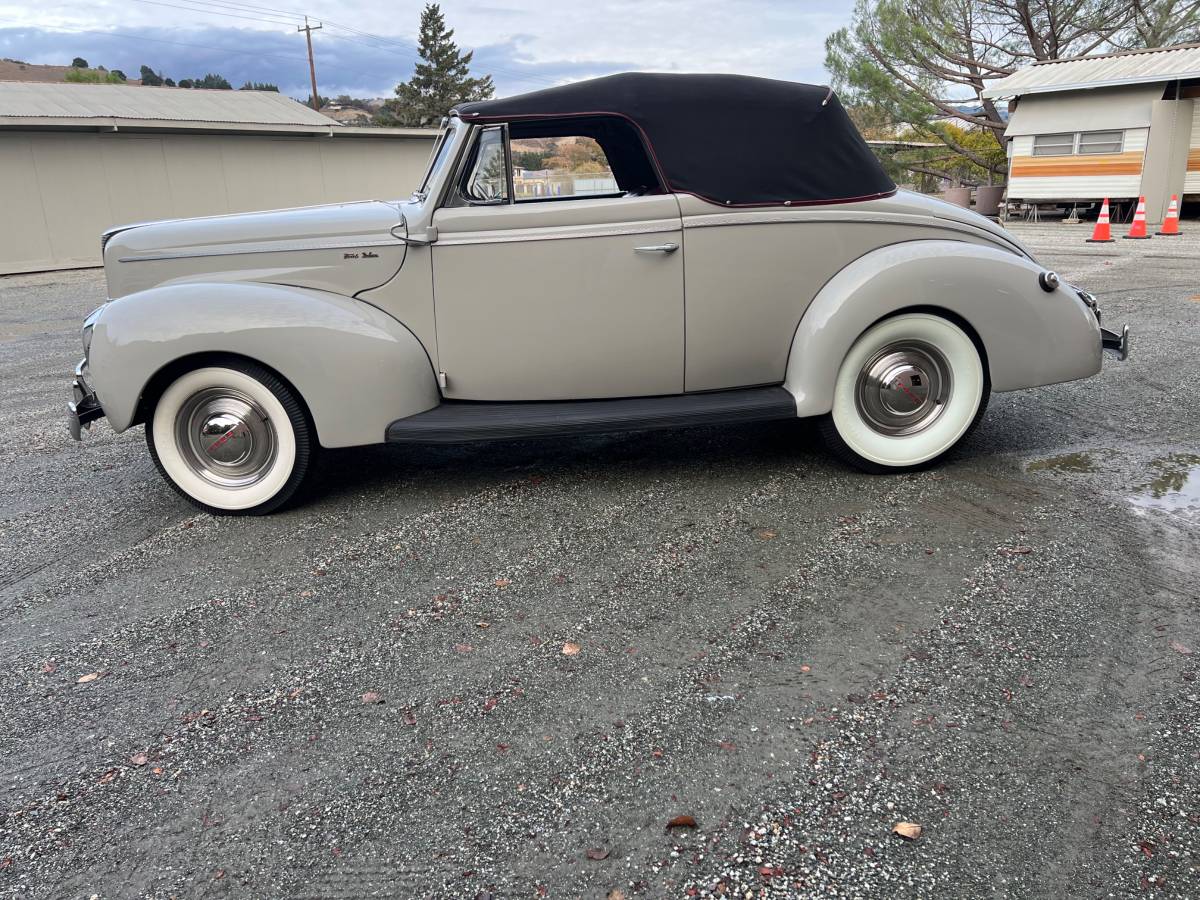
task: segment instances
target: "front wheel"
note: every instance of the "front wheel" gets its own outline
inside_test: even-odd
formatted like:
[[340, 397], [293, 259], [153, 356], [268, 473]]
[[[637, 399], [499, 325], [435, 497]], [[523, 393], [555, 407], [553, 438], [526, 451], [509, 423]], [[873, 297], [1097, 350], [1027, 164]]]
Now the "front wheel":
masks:
[[158, 469], [175, 490], [198, 507], [214, 514], [267, 514], [283, 504], [297, 491], [307, 472], [315, 446], [303, 407], [291, 389], [269, 370], [249, 362], [235, 361], [191, 370], [174, 380], [159, 397], [146, 428], [147, 445]]
[[978, 424], [986, 408], [991, 385], [979, 351], [970, 337], [959, 326], [937, 315], [911, 312], [886, 319], [866, 331], [853, 345], [840, 366], [835, 385], [832, 412], [819, 422], [822, 435], [831, 452], [855, 467], [874, 473], [902, 471], [930, 464], [950, 450]]

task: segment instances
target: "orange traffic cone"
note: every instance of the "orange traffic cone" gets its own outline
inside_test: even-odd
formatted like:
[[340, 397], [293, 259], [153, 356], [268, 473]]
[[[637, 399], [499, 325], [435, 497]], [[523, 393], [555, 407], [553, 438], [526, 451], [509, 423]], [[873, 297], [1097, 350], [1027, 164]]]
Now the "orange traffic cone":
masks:
[[1108, 198], [1105, 198], [1102, 205], [1093, 233], [1092, 237], [1086, 240], [1086, 242], [1113, 242], [1111, 235], [1109, 205]]
[[1144, 197], [1139, 197], [1139, 201], [1134, 216], [1131, 228], [1128, 234], [1122, 237], [1126, 239], [1151, 239], [1147, 231]]
[[1155, 233], [1164, 236], [1180, 236], [1179, 223], [1179, 213], [1177, 195], [1172, 195], [1166, 215], [1162, 224], [1162, 229]]

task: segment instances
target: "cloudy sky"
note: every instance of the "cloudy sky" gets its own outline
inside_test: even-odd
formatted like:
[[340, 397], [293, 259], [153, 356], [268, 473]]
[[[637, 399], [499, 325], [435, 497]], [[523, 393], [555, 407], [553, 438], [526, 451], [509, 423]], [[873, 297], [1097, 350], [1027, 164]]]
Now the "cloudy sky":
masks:
[[[135, 77], [142, 63], [176, 79], [220, 72], [236, 86], [248, 80], [276, 82], [284, 92], [302, 98], [309, 93], [304, 37], [294, 29], [305, 13], [326, 26], [313, 34], [319, 91], [324, 95], [390, 96], [394, 84], [411, 76], [422, 0], [383, 3], [364, 0], [97, 0], [86, 4], [0, 0], [0, 56], [35, 63], [68, 64], [76, 56]], [[597, 0], [549, 4], [530, 0], [492, 0], [492, 5], [446, 0], [441, 5], [461, 47], [475, 49], [474, 71], [493, 74], [499, 94], [519, 93], [578, 78], [629, 70], [734, 72], [823, 83], [823, 38], [847, 21], [852, 0]]]

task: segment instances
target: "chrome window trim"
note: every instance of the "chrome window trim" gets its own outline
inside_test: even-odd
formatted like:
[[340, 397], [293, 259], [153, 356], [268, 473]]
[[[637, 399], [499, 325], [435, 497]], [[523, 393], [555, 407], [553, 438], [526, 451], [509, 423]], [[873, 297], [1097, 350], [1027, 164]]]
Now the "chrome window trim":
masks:
[[514, 230], [495, 230], [463, 233], [450, 237], [440, 237], [436, 246], [451, 246], [477, 244], [491, 244], [626, 236], [665, 233], [679, 233], [680, 227], [678, 219], [658, 219], [635, 224], [560, 226]]

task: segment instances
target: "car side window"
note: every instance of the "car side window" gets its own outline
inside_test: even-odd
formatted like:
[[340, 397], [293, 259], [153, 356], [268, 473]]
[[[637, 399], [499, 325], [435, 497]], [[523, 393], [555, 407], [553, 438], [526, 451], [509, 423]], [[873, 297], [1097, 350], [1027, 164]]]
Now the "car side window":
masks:
[[480, 135], [468, 173], [463, 185], [463, 193], [468, 201], [474, 203], [508, 203], [508, 180], [506, 166], [505, 132], [503, 128], [485, 128]]
[[511, 141], [514, 199], [518, 202], [548, 198], [612, 195], [620, 192], [609, 161], [602, 147], [594, 138], [582, 135], [569, 135], [560, 137], [530, 138], [515, 138]]

